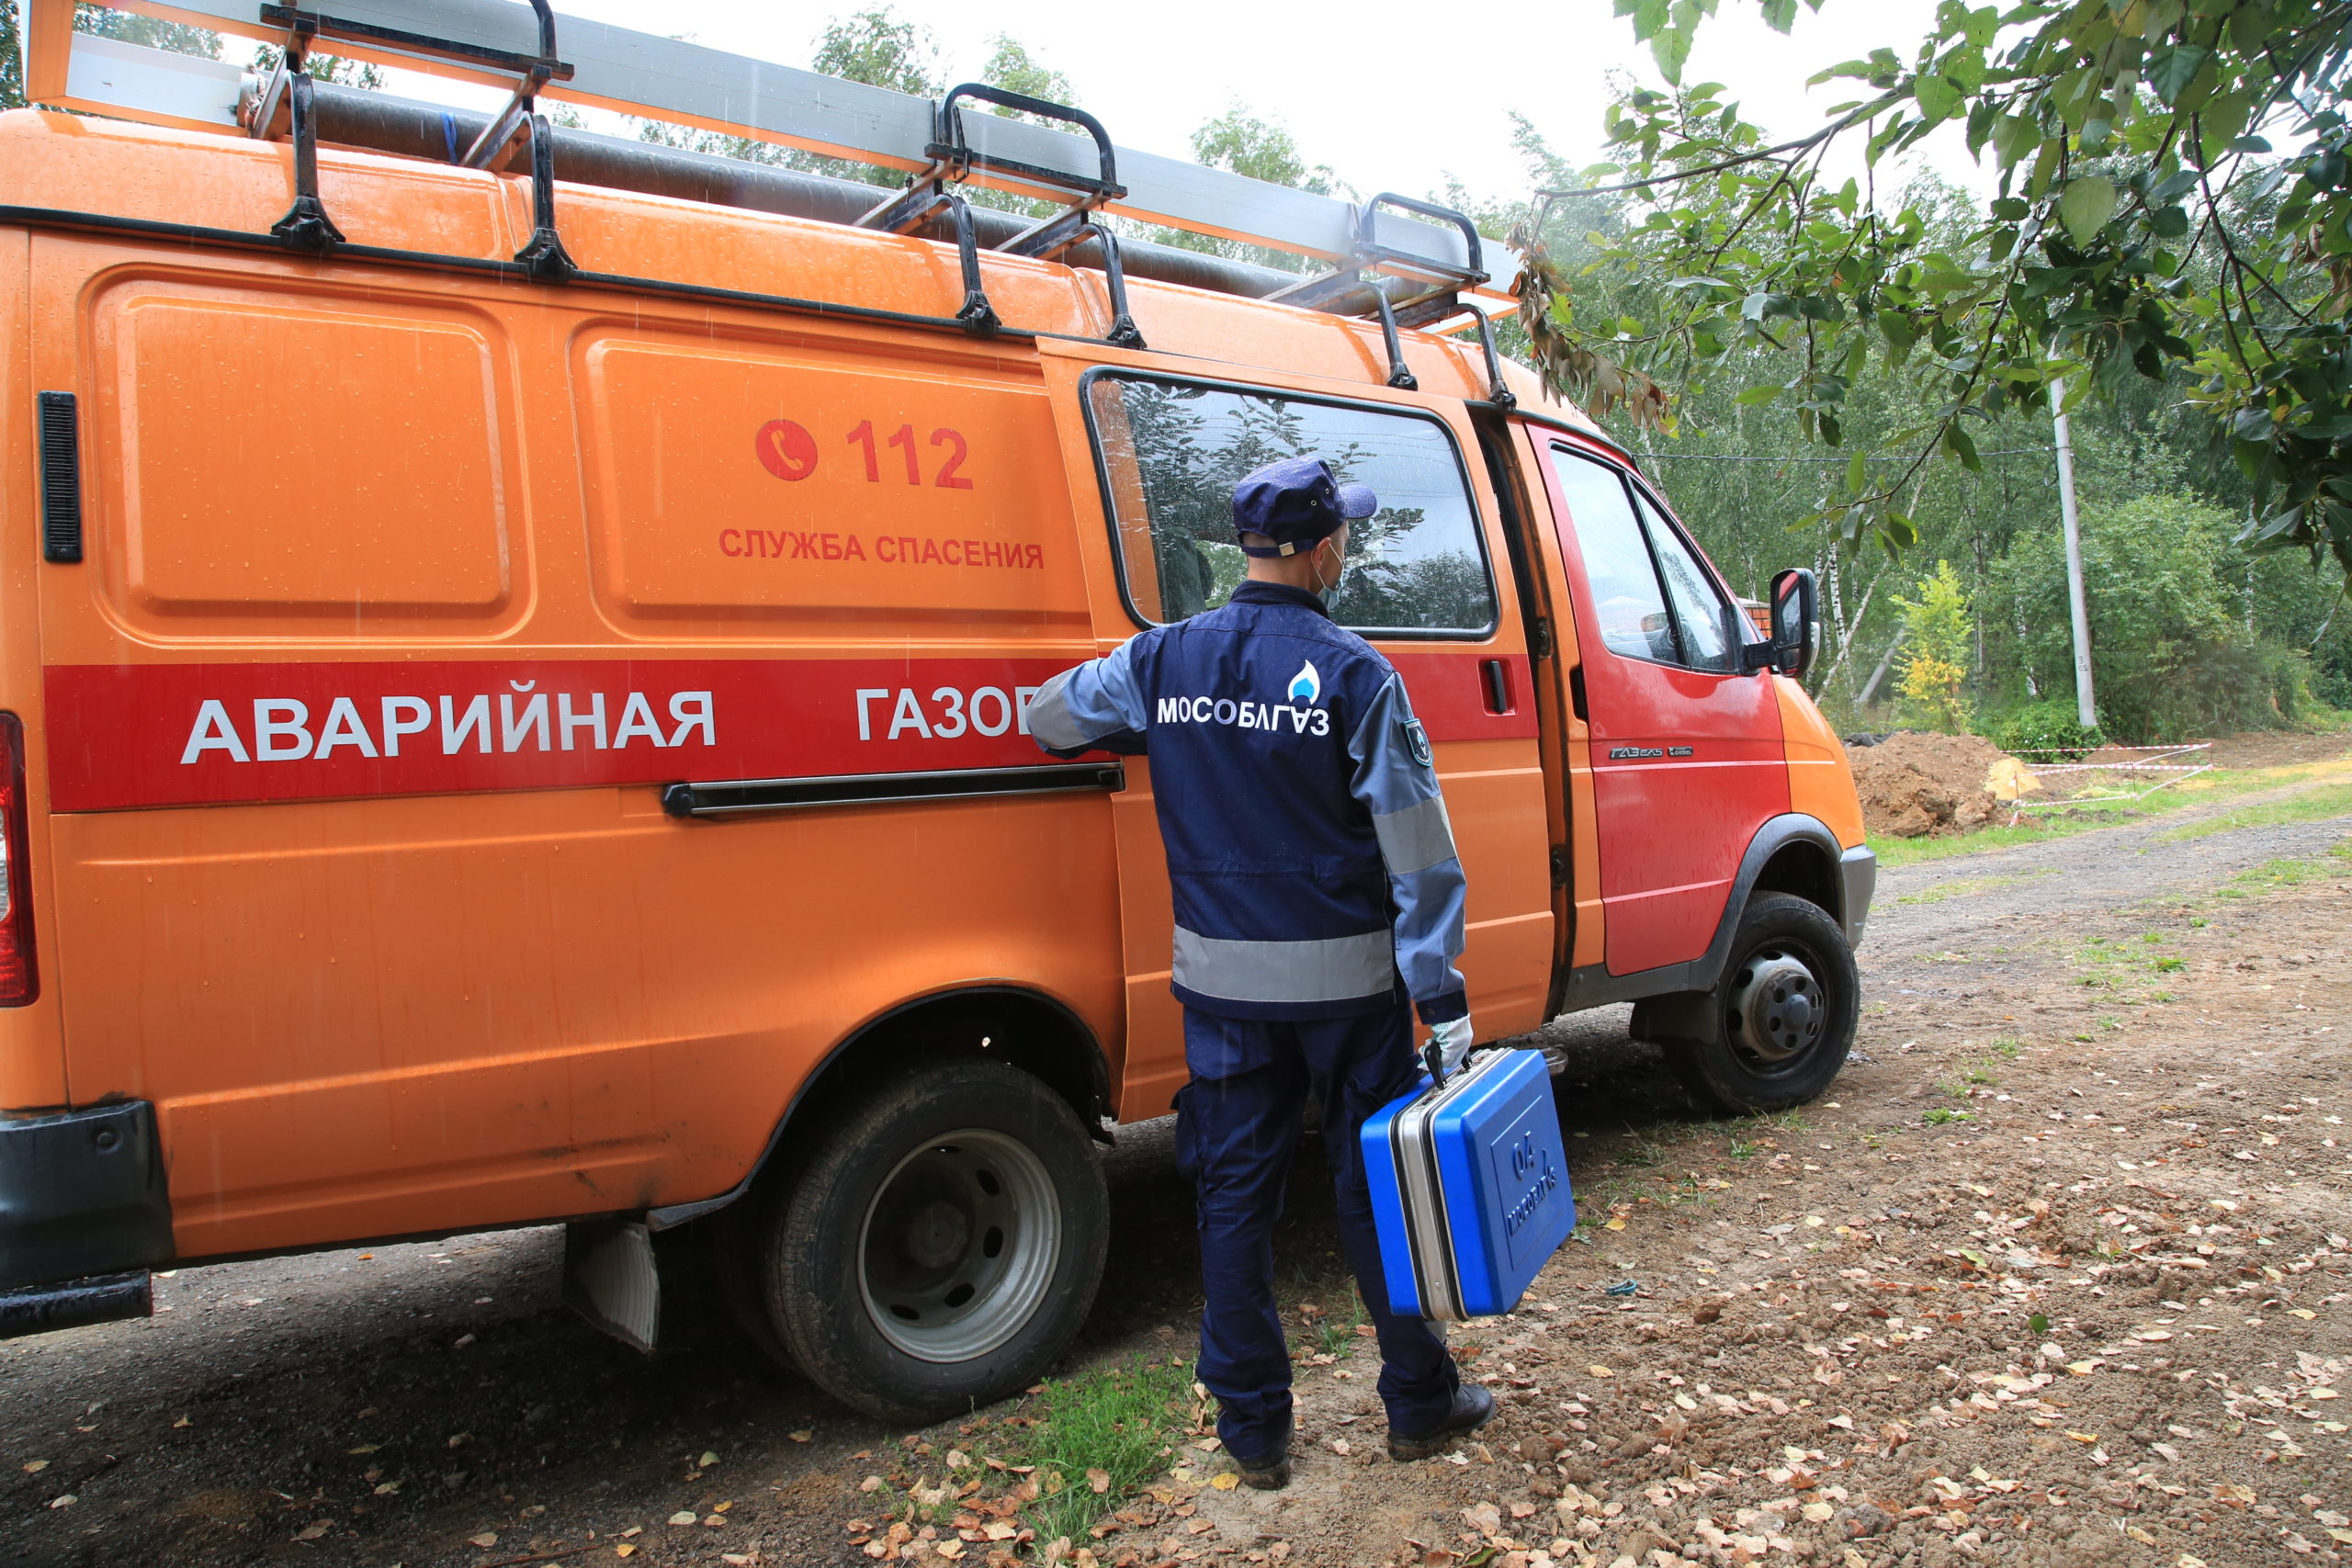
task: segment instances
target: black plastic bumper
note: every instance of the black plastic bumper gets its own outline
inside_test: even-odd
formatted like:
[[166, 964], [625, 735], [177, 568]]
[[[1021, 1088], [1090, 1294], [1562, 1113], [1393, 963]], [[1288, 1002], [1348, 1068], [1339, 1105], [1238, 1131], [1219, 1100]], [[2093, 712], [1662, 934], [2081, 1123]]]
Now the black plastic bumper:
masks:
[[172, 1257], [172, 1227], [165, 1174], [153, 1109], [145, 1101], [122, 1101], [51, 1114], [0, 1118], [0, 1292], [72, 1282], [76, 1289], [107, 1290], [107, 1277], [148, 1269]]
[[1858, 948], [1864, 936], [1870, 907], [1874, 894], [1877, 866], [1875, 853], [1864, 845], [1846, 850], [1838, 865], [1842, 886], [1842, 923], [1849, 946]]
[[152, 1315], [152, 1280], [149, 1273], [141, 1270], [76, 1280], [58, 1284], [0, 1290], [0, 1340], [122, 1319]]

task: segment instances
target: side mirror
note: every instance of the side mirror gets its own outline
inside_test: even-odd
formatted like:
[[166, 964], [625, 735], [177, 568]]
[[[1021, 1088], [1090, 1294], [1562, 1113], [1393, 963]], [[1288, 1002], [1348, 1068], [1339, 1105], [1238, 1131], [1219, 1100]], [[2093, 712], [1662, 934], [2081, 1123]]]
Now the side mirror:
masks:
[[1775, 575], [1770, 592], [1770, 646], [1774, 670], [1801, 681], [1810, 672], [1815, 657], [1815, 628], [1818, 615], [1818, 590], [1815, 573], [1806, 568], [1785, 569]]

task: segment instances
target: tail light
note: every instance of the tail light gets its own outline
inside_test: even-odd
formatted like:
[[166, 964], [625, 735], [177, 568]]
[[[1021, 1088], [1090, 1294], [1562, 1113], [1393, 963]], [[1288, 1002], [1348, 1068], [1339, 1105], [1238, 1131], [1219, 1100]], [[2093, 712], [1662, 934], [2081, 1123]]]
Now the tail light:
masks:
[[0, 1007], [22, 1006], [32, 1002], [38, 995], [28, 856], [28, 833], [23, 727], [16, 715], [0, 713]]

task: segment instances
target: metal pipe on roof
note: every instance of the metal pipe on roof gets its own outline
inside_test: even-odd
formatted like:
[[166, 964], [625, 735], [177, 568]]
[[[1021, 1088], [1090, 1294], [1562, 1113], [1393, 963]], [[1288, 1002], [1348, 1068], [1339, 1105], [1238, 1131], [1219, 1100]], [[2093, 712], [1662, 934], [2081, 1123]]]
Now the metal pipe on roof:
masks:
[[[853, 224], [885, 195], [883, 186], [559, 126], [552, 134], [556, 177], [563, 181], [843, 224]], [[478, 137], [492, 117], [320, 82], [312, 100], [322, 142], [450, 164]], [[1126, 276], [1255, 299], [1299, 282], [1298, 275], [1123, 236], [1120, 254]], [[1032, 226], [1031, 218], [974, 205], [971, 210], [980, 245], [992, 248]], [[1059, 258], [1068, 265], [1102, 270], [1102, 246], [1090, 240]], [[1372, 308], [1368, 288], [1362, 304]]]

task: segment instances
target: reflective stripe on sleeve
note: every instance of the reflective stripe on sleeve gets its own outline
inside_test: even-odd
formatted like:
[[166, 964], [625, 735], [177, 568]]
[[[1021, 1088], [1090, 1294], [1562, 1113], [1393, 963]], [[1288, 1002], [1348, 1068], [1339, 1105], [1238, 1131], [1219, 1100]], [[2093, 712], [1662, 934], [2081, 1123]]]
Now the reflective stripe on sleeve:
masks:
[[1204, 996], [1238, 1001], [1281, 1003], [1349, 1000], [1388, 991], [1396, 985], [1394, 938], [1386, 929], [1340, 938], [1308, 941], [1238, 941], [1206, 938], [1178, 925], [1174, 931], [1172, 978], [1177, 985]]
[[1062, 750], [1076, 750], [1090, 744], [1095, 738], [1080, 726], [1070, 708], [1067, 691], [1079, 671], [1071, 670], [1054, 675], [1031, 700], [1026, 715], [1031, 735], [1043, 746]]
[[1456, 857], [1457, 853], [1442, 796], [1436, 795], [1396, 812], [1374, 815], [1372, 819], [1383, 858], [1391, 875], [1407, 875]]

